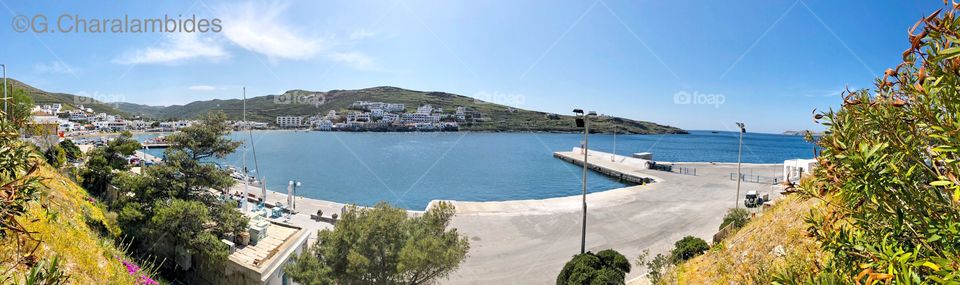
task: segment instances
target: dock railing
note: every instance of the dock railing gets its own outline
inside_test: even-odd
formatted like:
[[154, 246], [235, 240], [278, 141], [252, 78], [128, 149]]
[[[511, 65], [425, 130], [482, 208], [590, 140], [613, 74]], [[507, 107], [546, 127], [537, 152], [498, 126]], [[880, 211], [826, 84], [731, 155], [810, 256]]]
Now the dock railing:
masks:
[[671, 172], [681, 174], [697, 176], [697, 169], [690, 167], [684, 167], [671, 164], [654, 164], [649, 168], [655, 170]]
[[[775, 176], [774, 177], [768, 176], [763, 176], [748, 174], [741, 174], [740, 178], [742, 182], [761, 183], [774, 185], [779, 183], [783, 181], [783, 178]], [[730, 173], [729, 178], [732, 181], [736, 181], [737, 173]]]

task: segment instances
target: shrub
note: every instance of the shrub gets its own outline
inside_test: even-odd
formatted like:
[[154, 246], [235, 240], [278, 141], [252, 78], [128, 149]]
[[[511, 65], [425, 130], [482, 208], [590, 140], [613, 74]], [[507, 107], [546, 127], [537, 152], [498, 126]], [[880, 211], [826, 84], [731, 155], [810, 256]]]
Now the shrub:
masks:
[[952, 7], [948, 13], [936, 12], [921, 20], [910, 30], [909, 47], [902, 55], [904, 61], [894, 68], [887, 69], [882, 78], [875, 79], [875, 90], [845, 91], [842, 108], [838, 111], [831, 110], [814, 114], [814, 118], [829, 128], [817, 141], [819, 166], [815, 172], [816, 179], [802, 184], [804, 193], [827, 201], [824, 211], [815, 211], [808, 217], [809, 231], [832, 257], [824, 270], [848, 278], [847, 283], [856, 283], [876, 281], [888, 283], [920, 283], [926, 280], [942, 283], [956, 283], [960, 272], [960, 205], [960, 121], [960, 46], [956, 36], [960, 33], [960, 11]]
[[79, 148], [72, 140], [67, 139], [59, 143], [59, 145], [64, 151], [66, 155], [66, 158], [70, 160], [74, 160], [78, 159], [82, 156], [82, 152]]
[[702, 254], [710, 248], [707, 242], [700, 238], [692, 236], [687, 236], [675, 242], [675, 247], [671, 252], [671, 261], [676, 264], [687, 260]]
[[569, 285], [592, 284], [625, 284], [625, 275], [630, 272], [631, 268], [630, 264], [623, 255], [611, 249], [606, 249], [595, 254], [591, 252], [576, 255], [569, 261], [564, 266], [557, 278], [557, 284]]
[[736, 229], [743, 227], [748, 222], [750, 214], [749, 211], [743, 208], [734, 208], [728, 210], [724, 217], [722, 222], [719, 227], [721, 230], [729, 224], [733, 224], [733, 227]]
[[44, 155], [45, 158], [49, 164], [55, 168], [59, 168], [63, 166], [67, 159], [66, 153], [63, 148], [62, 149], [59, 145], [55, 145], [48, 148]]
[[651, 284], [658, 284], [666, 272], [671, 266], [669, 257], [662, 254], [657, 254], [654, 258], [647, 260], [649, 256], [649, 250], [644, 250], [642, 254], [638, 258], [636, 264], [639, 265], [643, 265], [647, 267], [647, 272], [646, 276], [649, 280]]

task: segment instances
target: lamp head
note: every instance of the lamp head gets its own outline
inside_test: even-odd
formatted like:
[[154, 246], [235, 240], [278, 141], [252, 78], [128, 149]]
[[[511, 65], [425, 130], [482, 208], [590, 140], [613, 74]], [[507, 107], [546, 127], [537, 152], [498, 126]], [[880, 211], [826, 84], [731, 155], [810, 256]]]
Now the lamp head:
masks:
[[574, 109], [573, 112], [574, 113], [578, 115], [582, 115], [584, 113], [582, 109]]

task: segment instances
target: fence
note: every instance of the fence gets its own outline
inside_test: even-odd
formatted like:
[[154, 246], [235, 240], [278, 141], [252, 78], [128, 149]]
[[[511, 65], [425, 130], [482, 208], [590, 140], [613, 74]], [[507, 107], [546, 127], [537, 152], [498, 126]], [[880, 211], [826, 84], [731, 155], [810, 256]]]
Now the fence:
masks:
[[[783, 181], [783, 177], [777, 177], [763, 176], [748, 174], [741, 174], [740, 177], [742, 182], [761, 183], [770, 184], [772, 185], [777, 184]], [[730, 173], [729, 178], [730, 180], [735, 181], [736, 179], [737, 173]]]
[[649, 168], [655, 170], [671, 172], [681, 174], [697, 176], [697, 169], [695, 168], [678, 166], [670, 164], [654, 164]]

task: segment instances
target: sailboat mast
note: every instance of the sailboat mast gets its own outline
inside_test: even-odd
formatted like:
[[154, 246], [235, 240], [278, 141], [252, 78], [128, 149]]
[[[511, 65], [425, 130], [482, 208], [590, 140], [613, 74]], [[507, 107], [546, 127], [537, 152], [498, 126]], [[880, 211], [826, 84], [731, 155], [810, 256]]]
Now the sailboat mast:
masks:
[[[242, 166], [244, 189], [244, 198], [243, 196], [244, 211], [250, 210], [249, 209], [247, 198], [249, 197], [249, 180], [247, 174], [246, 158], [247, 152], [247, 144], [245, 143], [243, 144], [244, 148], [242, 162], [243, 166]], [[246, 104], [245, 87], [242, 87], [243, 93], [243, 101], [242, 124], [242, 128], [246, 128], [248, 124], [246, 120]]]

